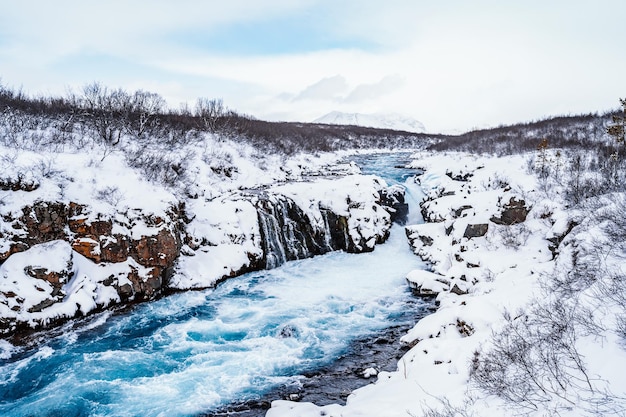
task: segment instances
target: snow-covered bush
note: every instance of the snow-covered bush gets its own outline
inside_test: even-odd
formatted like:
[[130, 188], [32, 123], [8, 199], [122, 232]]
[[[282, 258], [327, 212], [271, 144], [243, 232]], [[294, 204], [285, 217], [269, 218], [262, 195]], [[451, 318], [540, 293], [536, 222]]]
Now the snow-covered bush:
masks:
[[565, 170], [565, 198], [574, 205], [577, 205], [584, 201], [588, 198], [596, 195], [602, 188], [599, 184], [597, 175], [593, 175], [592, 166], [592, 159], [588, 153], [574, 151], [567, 159]]
[[501, 242], [505, 247], [510, 248], [517, 250], [524, 246], [528, 239], [531, 234], [531, 231], [524, 222], [519, 224], [506, 226], [499, 226], [497, 229]]
[[538, 305], [528, 311], [505, 315], [505, 326], [495, 334], [490, 342], [490, 347], [479, 354], [473, 364], [471, 378], [484, 393], [502, 398], [523, 410], [535, 411], [570, 406], [582, 400], [589, 400], [597, 390], [587, 372], [582, 355], [578, 351], [576, 345], [578, 333], [575, 325], [585, 318], [576, 307], [556, 298], [543, 305]]
[[125, 154], [127, 163], [131, 167], [139, 170], [147, 180], [162, 184], [168, 187], [180, 186], [185, 181], [189, 163], [195, 157], [193, 149], [184, 148], [172, 149], [166, 149], [159, 147], [141, 148], [127, 151]]

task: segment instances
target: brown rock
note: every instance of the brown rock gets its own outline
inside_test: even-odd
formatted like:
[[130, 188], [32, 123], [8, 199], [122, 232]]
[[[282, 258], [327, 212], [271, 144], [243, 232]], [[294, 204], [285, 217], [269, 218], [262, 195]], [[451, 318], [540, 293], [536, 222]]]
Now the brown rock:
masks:
[[112, 236], [100, 236], [99, 243], [100, 243], [101, 261], [106, 262], [118, 263], [126, 261], [129, 255], [129, 250], [130, 244], [129, 239], [126, 235], [116, 234]]
[[485, 236], [484, 235], [487, 233], [488, 229], [488, 224], [468, 224], [464, 232], [464, 237], [468, 239]]
[[23, 191], [30, 192], [36, 190], [41, 185], [37, 182], [32, 180], [30, 181], [25, 180], [21, 174], [18, 174], [18, 178], [0, 178], [0, 190], [9, 191]]
[[112, 224], [111, 220], [96, 220], [91, 222], [87, 222], [87, 216], [88, 210], [87, 206], [81, 205], [73, 202], [69, 204], [68, 213], [68, 225], [71, 231], [81, 237], [90, 237], [96, 241], [102, 235], [110, 235], [112, 232]]
[[130, 255], [140, 264], [144, 266], [153, 267], [167, 268], [171, 267], [179, 255], [180, 249], [180, 243], [178, 237], [166, 229], [161, 229], [156, 236], [143, 236], [138, 240], [133, 240]]
[[135, 301], [152, 298], [161, 290], [162, 286], [161, 269], [156, 267], [151, 269], [145, 277], [140, 276], [137, 269], [131, 267], [131, 272], [127, 275], [132, 284], [132, 290]]
[[457, 218], [461, 217], [464, 211], [467, 210], [474, 208], [470, 205], [464, 205], [454, 210], [453, 209], [452, 216], [453, 218]]
[[87, 258], [97, 263], [101, 262], [101, 257], [100, 244], [96, 241], [90, 238], [78, 238], [73, 241], [71, 245], [73, 250]]
[[55, 271], [51, 271], [46, 268], [40, 267], [28, 266], [24, 268], [24, 272], [28, 275], [34, 278], [46, 281], [50, 283], [54, 286], [62, 285], [60, 273]]
[[88, 212], [87, 207], [86, 205], [78, 204], [80, 203], [70, 202], [68, 205], [68, 217], [73, 217], [80, 216]]
[[529, 209], [527, 208], [524, 200], [516, 200], [515, 197], [512, 197], [509, 202], [503, 206], [503, 209], [500, 217], [493, 216], [490, 220], [494, 223], [500, 225], [512, 225], [521, 223], [525, 221], [529, 211]]
[[29, 308], [28, 311], [29, 313], [38, 312], [42, 311], [42, 310], [51, 306], [56, 302], [54, 299], [48, 298], [41, 302]]
[[90, 234], [94, 236], [109, 235], [112, 233], [112, 229], [113, 225], [111, 220], [96, 220], [91, 223], [89, 229]]
[[71, 218], [68, 220], [68, 224], [71, 232], [75, 233], [82, 236], [86, 236], [88, 234], [89, 228], [87, 224], [86, 223], [86, 218]]
[[64, 268], [60, 270], [53, 270], [43, 266], [37, 266], [29, 265], [24, 268], [24, 273], [33, 278], [45, 281], [52, 285], [53, 288], [52, 297], [63, 296], [62, 289], [63, 285], [67, 283], [70, 279], [72, 274], [72, 261], [71, 256], [66, 259], [66, 264]]
[[464, 295], [469, 293], [465, 290], [463, 290], [455, 283], [450, 290], [450, 292], [455, 294], [458, 295]]
[[23, 214], [19, 220], [26, 230], [27, 235], [26, 242], [30, 245], [37, 244], [59, 239], [65, 240], [66, 236], [65, 232], [68, 216], [68, 208], [64, 203], [58, 202], [39, 202], [31, 206], [24, 207], [22, 210]]
[[9, 250], [4, 252], [0, 252], [0, 263], [4, 262], [10, 256], [15, 253], [22, 252], [28, 249], [28, 245], [25, 244], [21, 242], [15, 242], [10, 245]]

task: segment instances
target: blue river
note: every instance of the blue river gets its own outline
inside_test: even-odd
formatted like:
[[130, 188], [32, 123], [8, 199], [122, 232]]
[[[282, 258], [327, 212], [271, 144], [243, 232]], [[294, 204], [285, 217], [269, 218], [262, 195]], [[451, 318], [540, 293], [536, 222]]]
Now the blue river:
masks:
[[[402, 226], [394, 225], [388, 242], [377, 247], [374, 252], [359, 255], [336, 252], [304, 260], [291, 262], [272, 270], [250, 273], [228, 280], [212, 290], [179, 293], [116, 312], [106, 312], [68, 323], [59, 329], [41, 334], [34, 345], [6, 349], [0, 356], [0, 416], [192, 416], [209, 412], [232, 402], [257, 398], [276, 386], [297, 382], [302, 374], [326, 365], [345, 352], [351, 342], [408, 319], [405, 313], [409, 309], [422, 308], [412, 297], [404, 278], [407, 272], [423, 265], [408, 247]], [[419, 222], [417, 202], [421, 197], [419, 188], [411, 181], [412, 171], [396, 167], [408, 162], [408, 153], [357, 156], [352, 159], [367, 173], [379, 174], [389, 183], [405, 184], [411, 209], [410, 222]]]

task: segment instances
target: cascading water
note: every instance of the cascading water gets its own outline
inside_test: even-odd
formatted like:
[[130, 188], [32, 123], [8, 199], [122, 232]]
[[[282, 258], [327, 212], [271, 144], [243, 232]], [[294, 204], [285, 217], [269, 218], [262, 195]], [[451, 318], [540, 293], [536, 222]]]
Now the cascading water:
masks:
[[257, 210], [262, 241], [262, 246], [265, 257], [265, 263], [266, 269], [273, 269], [288, 261], [302, 259], [325, 253], [339, 248], [327, 243], [328, 230], [315, 231], [302, 211], [292, 200], [287, 197], [279, 195], [261, 195], [257, 205]]
[[315, 228], [300, 207], [291, 199], [282, 195], [269, 195], [261, 194], [256, 204], [262, 242], [262, 248], [265, 255], [265, 269], [273, 269], [289, 261], [308, 258], [313, 256], [327, 253], [334, 250], [343, 250], [355, 252], [354, 248], [355, 244], [351, 241], [346, 217], [340, 216], [330, 210], [324, 209], [320, 210], [323, 221], [323, 228]]
[[[422, 264], [408, 247], [402, 228], [394, 225], [389, 241], [371, 253], [357, 254], [334, 252], [313, 258], [290, 262], [271, 270], [251, 273], [228, 280], [213, 290], [181, 293], [115, 313], [107, 312], [68, 324], [57, 331], [47, 333], [32, 347], [17, 348], [0, 342], [0, 415], [14, 416], [186, 416], [207, 413], [234, 401], [257, 398], [277, 385], [298, 381], [299, 375], [326, 365], [345, 352], [351, 341], [409, 319], [403, 315], [416, 306], [405, 283], [404, 274]], [[370, 166], [389, 181], [402, 182], [407, 171], [395, 169], [399, 155], [362, 157], [357, 161], [368, 170]], [[297, 252], [295, 243], [286, 245], [277, 238], [273, 243], [277, 264]], [[267, 217], [263, 226], [269, 235], [272, 230], [294, 236], [294, 232]], [[417, 198], [417, 187], [407, 182], [407, 201]], [[320, 236], [320, 245], [343, 237]], [[411, 218], [420, 212], [413, 208]]]
[[285, 251], [286, 246], [284, 242], [281, 241], [282, 229], [279, 224], [277, 215], [274, 211], [262, 208], [258, 208], [259, 225], [262, 238], [263, 250], [266, 260], [265, 265], [266, 269], [273, 269], [287, 262], [287, 255]]

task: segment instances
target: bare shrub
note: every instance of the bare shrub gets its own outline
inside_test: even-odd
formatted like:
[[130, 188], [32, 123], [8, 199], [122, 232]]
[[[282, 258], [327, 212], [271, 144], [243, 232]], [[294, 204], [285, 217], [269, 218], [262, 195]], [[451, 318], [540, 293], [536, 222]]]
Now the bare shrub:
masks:
[[132, 134], [139, 138], [151, 133], [159, 127], [159, 115], [165, 111], [166, 106], [166, 102], [160, 95], [141, 90], [138, 90], [129, 97], [128, 126], [128, 131]]
[[62, 171], [56, 167], [54, 159], [50, 157], [48, 157], [40, 160], [34, 165], [32, 169], [39, 177], [48, 178], [52, 178], [60, 174]]
[[194, 154], [192, 150], [182, 150], [178, 152], [161, 148], [147, 149], [139, 148], [133, 151], [127, 151], [125, 155], [128, 164], [132, 167], [140, 170], [147, 180], [159, 183], [169, 187], [173, 187], [185, 181], [189, 161], [193, 158]]
[[562, 268], [558, 268], [552, 276], [548, 280], [544, 280], [542, 283], [547, 291], [558, 295], [562, 297], [572, 297], [590, 287], [598, 281], [599, 266], [597, 262], [592, 261], [594, 257], [589, 257], [584, 248], [580, 248], [575, 241], [570, 244], [572, 248], [567, 255], [561, 254], [560, 257], [569, 256], [568, 265]]
[[218, 123], [218, 120], [224, 116], [226, 112], [226, 109], [221, 99], [215, 99], [199, 98], [196, 102], [195, 111], [194, 115], [199, 119], [201, 128], [208, 131], [213, 132], [215, 131]]
[[580, 152], [576, 152], [568, 158], [565, 167], [566, 178], [565, 185], [565, 198], [574, 205], [578, 205], [589, 198], [596, 196], [603, 191], [603, 188], [593, 174], [592, 160], [588, 157]]
[[[471, 371], [471, 379], [485, 393], [502, 398], [517, 408], [528, 411], [547, 410], [555, 411], [562, 407], [588, 407], [587, 412], [593, 414], [599, 403], [605, 401], [612, 404], [611, 396], [595, 386], [595, 381], [587, 373], [583, 358], [575, 347], [578, 335], [576, 326], [589, 318], [580, 314], [576, 304], [557, 299], [535, 307], [529, 313], [521, 313], [516, 316], [506, 315], [506, 326], [493, 336], [492, 346], [486, 351], [479, 354], [473, 364]], [[611, 404], [605, 411], [615, 410]]]
[[485, 180], [481, 181], [481, 186], [486, 190], [492, 190], [504, 189], [510, 186], [510, 182], [508, 177], [504, 173], [500, 172], [495, 172], [492, 178], [491, 176]]
[[622, 315], [618, 317], [617, 316], [616, 327], [616, 331], [619, 337], [621, 337], [625, 342], [626, 340], [626, 315]]
[[[446, 398], [436, 398], [439, 403], [439, 407], [427, 408], [423, 409], [421, 415], [423, 417], [473, 417], [475, 414], [470, 408], [474, 401], [470, 398], [466, 398], [463, 404], [459, 406], [455, 406]], [[416, 415], [407, 411], [410, 416], [416, 417]]]
[[497, 229], [502, 243], [505, 247], [513, 249], [518, 250], [526, 243], [531, 233], [530, 229], [524, 223], [514, 224], [516, 225], [501, 226]]
[[107, 186], [98, 190], [96, 193], [96, 198], [106, 202], [112, 206], [117, 207], [124, 197], [124, 195], [119, 189], [119, 187], [115, 186]]
[[626, 250], [626, 195], [619, 193], [614, 193], [603, 196], [610, 204], [594, 212], [594, 216], [603, 226], [603, 231], [610, 240], [615, 246], [612, 253], [619, 255], [618, 251], [622, 251]]
[[237, 168], [234, 164], [233, 155], [230, 153], [217, 146], [213, 146], [205, 151], [202, 157], [203, 162], [209, 166], [214, 173], [231, 178], [237, 172]]
[[613, 304], [616, 311], [614, 319], [614, 331], [626, 344], [626, 274], [620, 271], [605, 271], [603, 275], [604, 279], [598, 283], [598, 297]]
[[[626, 99], [620, 99], [620, 106], [622, 111], [615, 113], [612, 117], [612, 122], [607, 128], [607, 132], [615, 141], [618, 146], [621, 147], [625, 144], [626, 140]], [[616, 155], [619, 151], [619, 148], [616, 152]]]
[[83, 87], [82, 94], [78, 100], [77, 104], [82, 110], [83, 121], [92, 128], [96, 134], [96, 138], [100, 140], [104, 144], [112, 146], [118, 144], [128, 125], [128, 114], [131, 110], [132, 100], [131, 95], [120, 89], [116, 90], [112, 90], [98, 83], [92, 83]]

